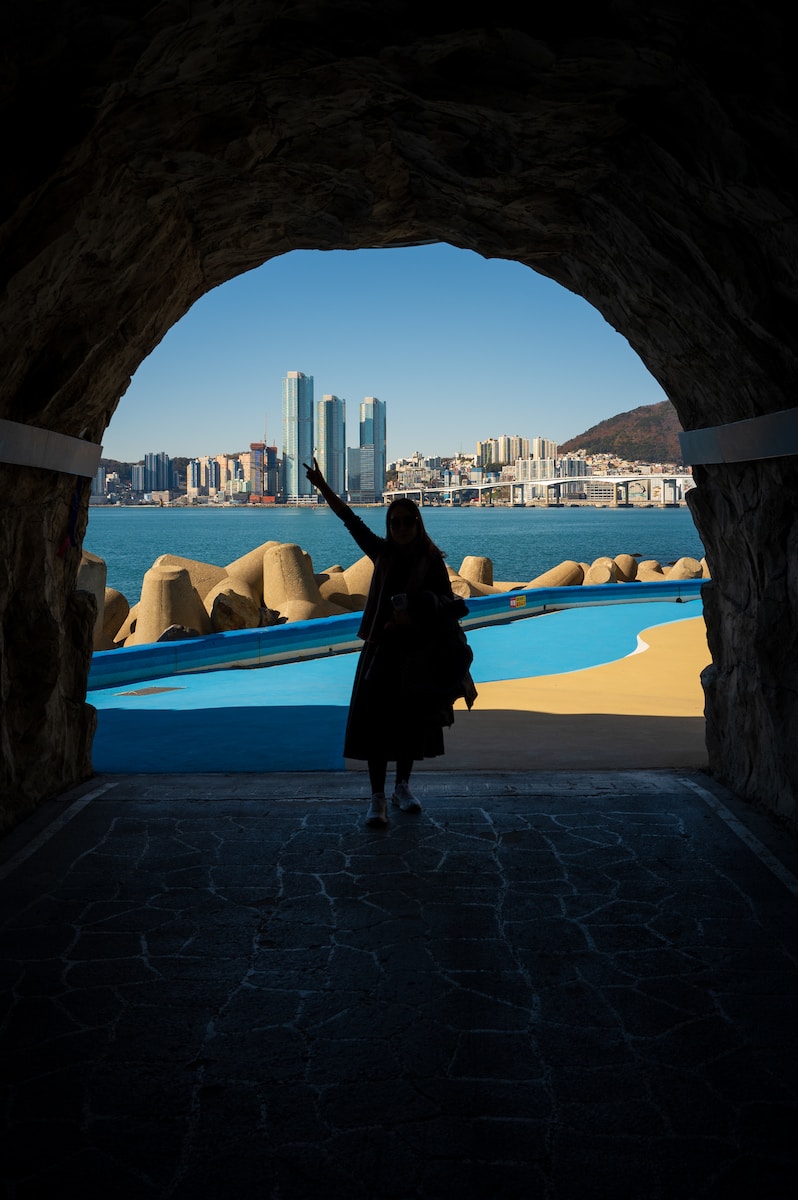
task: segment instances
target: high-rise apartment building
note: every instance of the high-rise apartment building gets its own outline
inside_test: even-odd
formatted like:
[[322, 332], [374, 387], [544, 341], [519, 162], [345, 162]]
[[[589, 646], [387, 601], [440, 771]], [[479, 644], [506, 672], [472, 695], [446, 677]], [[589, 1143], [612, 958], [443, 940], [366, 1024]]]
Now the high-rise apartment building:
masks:
[[213, 456], [203, 456], [198, 459], [200, 466], [200, 485], [203, 492], [211, 497], [222, 489], [221, 471], [218, 458]]
[[386, 434], [386, 404], [375, 397], [365, 397], [360, 406], [360, 424], [359, 428], [360, 460], [359, 466], [360, 484], [360, 499], [362, 503], [380, 503], [385, 486], [387, 459]]
[[488, 440], [478, 441], [476, 447], [476, 458], [478, 466], [484, 468], [495, 467], [498, 463], [498, 443], [496, 439], [486, 439]]
[[151, 452], [144, 455], [144, 491], [168, 491], [171, 486], [171, 460], [165, 452], [155, 453]]
[[303, 464], [312, 462], [314, 447], [313, 378], [298, 371], [287, 372], [282, 382], [283, 439], [283, 498], [288, 503], [315, 496], [315, 490], [307, 479]]
[[340, 495], [344, 495], [346, 483], [345, 401], [332, 394], [325, 394], [317, 404], [316, 417], [316, 456], [322, 472], [333, 491]]
[[547, 478], [554, 478], [556, 474], [556, 463], [554, 458], [543, 458], [529, 457], [516, 461], [516, 481], [521, 482]]
[[202, 478], [202, 466], [199, 459], [190, 459], [187, 465], [186, 486], [187, 496], [194, 500], [203, 493]]
[[476, 448], [476, 455], [477, 465], [485, 468], [496, 469], [502, 466], [512, 465], [520, 459], [530, 457], [530, 444], [529, 439], [518, 435], [502, 435], [497, 438], [493, 438], [478, 442]]
[[248, 493], [253, 496], [258, 497], [263, 496], [265, 487], [264, 472], [265, 443], [250, 443], [249, 451], [243, 452], [240, 456], [241, 469]]
[[232, 461], [229, 455], [223, 453], [215, 455], [215, 461], [217, 462], [219, 470], [219, 490], [223, 492], [228, 492], [233, 472]]
[[105, 467], [99, 466], [92, 481], [91, 492], [91, 496], [104, 496], [106, 489], [106, 478], [107, 472]]
[[264, 477], [265, 495], [273, 499], [277, 497], [280, 492], [280, 481], [282, 466], [282, 462], [278, 454], [277, 446], [266, 444], [264, 454]]
[[558, 444], [555, 441], [539, 437], [532, 439], [531, 450], [531, 457], [537, 459], [557, 459]]
[[[583, 458], [573, 457], [564, 457], [559, 460], [557, 466], [557, 474], [564, 478], [576, 476], [582, 478], [592, 476], [592, 469]], [[583, 494], [585, 485], [580, 482], [574, 481], [564, 485], [563, 491], [565, 495]]]

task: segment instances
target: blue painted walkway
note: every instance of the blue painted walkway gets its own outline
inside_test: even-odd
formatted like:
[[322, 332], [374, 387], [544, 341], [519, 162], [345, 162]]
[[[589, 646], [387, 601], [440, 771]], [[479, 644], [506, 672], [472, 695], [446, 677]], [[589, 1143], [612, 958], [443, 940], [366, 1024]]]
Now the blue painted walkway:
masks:
[[[344, 770], [341, 747], [357, 654], [347, 654], [261, 668], [242, 668], [156, 678], [90, 691], [87, 699], [98, 711], [98, 727], [93, 746], [94, 769], [103, 773], [200, 773]], [[635, 652], [639, 633], [648, 627], [702, 615], [700, 598], [682, 602], [658, 601], [571, 609], [469, 631], [469, 641], [474, 651], [473, 677], [476, 684], [570, 672], [611, 662]]]

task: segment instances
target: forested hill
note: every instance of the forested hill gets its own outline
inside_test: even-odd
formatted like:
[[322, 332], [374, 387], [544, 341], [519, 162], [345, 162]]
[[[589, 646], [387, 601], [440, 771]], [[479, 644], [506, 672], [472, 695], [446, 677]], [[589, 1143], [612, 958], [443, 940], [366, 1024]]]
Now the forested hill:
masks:
[[681, 427], [675, 410], [668, 400], [657, 404], [640, 407], [605, 420], [559, 446], [560, 456], [583, 448], [589, 454], [610, 454], [620, 459], [647, 462], [681, 463], [681, 452], [678, 437]]

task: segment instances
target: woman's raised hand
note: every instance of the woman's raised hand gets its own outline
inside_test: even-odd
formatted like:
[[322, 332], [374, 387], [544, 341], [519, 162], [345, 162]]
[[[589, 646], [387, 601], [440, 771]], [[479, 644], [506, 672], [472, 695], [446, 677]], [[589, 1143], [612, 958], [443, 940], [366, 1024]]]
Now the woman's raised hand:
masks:
[[313, 486], [320, 489], [324, 482], [324, 477], [318, 465], [317, 459], [314, 456], [312, 467], [303, 462], [303, 466], [306, 470], [306, 476]]

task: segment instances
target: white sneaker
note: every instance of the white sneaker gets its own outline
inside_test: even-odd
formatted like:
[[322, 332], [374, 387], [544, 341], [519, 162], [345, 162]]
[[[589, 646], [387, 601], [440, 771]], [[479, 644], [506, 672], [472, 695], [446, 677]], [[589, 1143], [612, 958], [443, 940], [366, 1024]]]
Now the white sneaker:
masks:
[[398, 806], [402, 811], [410, 813], [419, 813], [421, 810], [421, 805], [411, 791], [407, 782], [402, 781], [397, 784], [391, 797], [392, 803]]
[[386, 826], [388, 822], [387, 813], [387, 803], [384, 793], [374, 793], [372, 796], [370, 806], [367, 814], [366, 821], [367, 826], [374, 827], [382, 827]]

